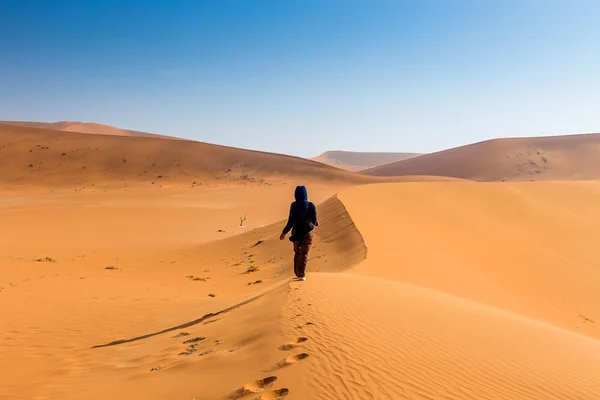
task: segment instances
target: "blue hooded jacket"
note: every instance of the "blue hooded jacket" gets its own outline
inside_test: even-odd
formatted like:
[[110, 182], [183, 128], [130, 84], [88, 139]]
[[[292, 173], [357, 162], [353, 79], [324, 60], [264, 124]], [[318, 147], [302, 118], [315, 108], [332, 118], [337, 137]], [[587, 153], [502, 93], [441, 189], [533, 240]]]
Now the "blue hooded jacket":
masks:
[[293, 227], [295, 236], [300, 237], [313, 230], [313, 226], [318, 226], [317, 215], [316, 208], [314, 204], [308, 201], [307, 191], [305, 186], [297, 186], [295, 190], [295, 197], [296, 201], [291, 204], [289, 217], [286, 225], [282, 232], [283, 234], [287, 234]]

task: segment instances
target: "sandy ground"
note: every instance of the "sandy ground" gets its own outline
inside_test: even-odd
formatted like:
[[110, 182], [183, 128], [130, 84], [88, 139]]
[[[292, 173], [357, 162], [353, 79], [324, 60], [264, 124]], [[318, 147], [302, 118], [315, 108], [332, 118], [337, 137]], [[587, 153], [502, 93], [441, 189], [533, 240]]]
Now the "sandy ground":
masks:
[[[205, 325], [221, 317], [127, 344], [98, 349], [91, 347], [122, 339], [141, 336], [178, 326], [239, 303], [277, 287], [291, 277], [290, 243], [277, 240], [283, 223], [271, 224], [286, 217], [293, 197], [294, 185], [282, 184], [256, 188], [240, 185], [196, 189], [188, 188], [121, 190], [95, 193], [73, 192], [35, 196], [5, 196], [0, 199], [2, 253], [0, 257], [0, 298], [8, 311], [0, 323], [2, 355], [0, 373], [4, 377], [0, 390], [0, 398], [121, 398], [124, 394], [149, 398], [181, 398], [182, 394], [195, 394], [196, 398], [222, 398], [233, 377], [251, 376], [249, 368], [263, 359], [262, 343], [269, 338], [279, 338], [279, 315], [284, 294], [281, 288], [264, 299], [229, 314], [218, 324]], [[309, 182], [311, 197], [325, 211], [322, 220], [329, 229], [324, 229], [316, 239], [310, 261], [327, 271], [340, 271], [363, 259], [346, 252], [345, 245], [364, 249], [360, 235], [344, 235], [347, 227], [338, 215], [345, 211], [338, 201], [331, 197], [340, 187]], [[159, 379], [143, 388], [131, 384], [155, 367], [186, 370], [191, 356], [179, 355], [189, 348], [181, 342], [200, 335], [206, 336], [206, 328], [214, 332], [193, 351], [194, 361], [210, 359], [215, 361], [201, 366], [204, 384], [187, 387], [186, 380], [196, 380], [197, 370], [174, 379], [177, 390]], [[191, 335], [181, 339], [172, 337], [184, 331]], [[247, 215], [241, 228], [239, 215]]]
[[[291, 283], [291, 244], [277, 240], [293, 189], [291, 184], [251, 187], [241, 185], [195, 190], [188, 187], [87, 193], [81, 192], [23, 197], [3, 196], [0, 202], [2, 253], [0, 257], [0, 298], [6, 311], [1, 321], [0, 398], [57, 399], [141, 398], [146, 399], [251, 399], [255, 398], [392, 399], [591, 399], [600, 396], [598, 330], [598, 257], [593, 244], [599, 233], [597, 204], [600, 184], [589, 182], [514, 183], [422, 182], [338, 187], [315, 182], [309, 185], [321, 219], [310, 258], [309, 280]], [[241, 210], [247, 211], [246, 227], [238, 227]], [[35, 261], [48, 256], [56, 261]]]
[[[295, 158], [225, 149], [217, 154], [201, 153], [209, 167], [187, 170], [204, 179], [204, 185], [189, 184], [184, 165], [165, 165], [172, 179], [152, 186], [139, 173], [156, 155], [156, 147], [180, 162], [200, 156], [165, 139], [91, 137], [90, 176], [74, 172], [73, 163], [60, 164], [61, 154], [88, 139], [73, 133], [51, 139], [48, 134], [25, 130], [21, 142], [7, 141], [0, 150], [19, 149], [16, 156], [0, 164], [0, 305], [0, 399], [196, 399], [557, 399], [600, 399], [599, 294], [600, 258], [596, 249], [600, 236], [599, 181], [485, 183], [414, 177], [400, 183], [369, 183], [369, 177], [355, 178], [351, 174]], [[306, 282], [292, 281], [292, 244], [278, 240], [296, 184], [307, 184], [311, 200], [318, 204], [320, 226], [316, 229]], [[35, 152], [54, 149], [43, 156], [52, 179], [44, 180], [16, 168]], [[256, 180], [223, 179], [222, 168], [237, 164], [236, 173], [253, 172]], [[54, 140], [47, 150], [26, 150], [41, 137]], [[94, 176], [100, 184], [82, 187], [75, 179]], [[140, 140], [140, 147], [118, 149], [127, 140]], [[121, 151], [128, 152], [131, 162], [123, 163]], [[217, 149], [199, 144], [195, 150]]]

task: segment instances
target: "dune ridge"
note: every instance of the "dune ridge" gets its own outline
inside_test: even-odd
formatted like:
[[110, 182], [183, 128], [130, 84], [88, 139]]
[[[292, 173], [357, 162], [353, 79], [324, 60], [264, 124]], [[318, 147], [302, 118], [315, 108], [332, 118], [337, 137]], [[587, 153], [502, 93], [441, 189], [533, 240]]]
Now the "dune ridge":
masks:
[[[286, 336], [306, 338], [300, 349], [306, 356], [294, 365], [303, 381], [289, 389], [299, 398], [344, 399], [384, 398], [399, 399], [591, 399], [600, 396], [599, 368], [600, 348], [594, 315], [582, 315], [597, 309], [595, 286], [598, 261], [589, 243], [578, 243], [579, 239], [597, 237], [600, 229], [592, 223], [600, 218], [592, 209], [600, 192], [597, 182], [488, 184], [461, 182], [369, 185], [348, 189], [338, 195], [364, 240], [368, 251], [365, 260], [349, 271], [339, 274], [310, 274], [307, 282], [291, 283], [283, 309]], [[501, 248], [515, 248], [517, 241], [529, 243], [526, 238], [544, 235], [544, 248], [556, 249], [536, 265], [518, 249], [513, 254], [505, 255]], [[580, 255], [564, 266], [557, 255], [576, 252]], [[544, 225], [537, 229], [537, 223], [545, 220], [562, 233], [555, 236]], [[497, 231], [490, 237], [481, 232], [489, 222]], [[516, 235], [513, 222], [533, 230]], [[562, 243], [561, 234], [573, 238], [569, 243]], [[535, 206], [541, 209], [532, 215], [530, 207]], [[499, 246], [475, 251], [479, 246]], [[468, 254], [461, 260], [453, 254]], [[460, 220], [470, 222], [460, 228]], [[457, 247], [461, 241], [469, 248]], [[587, 215], [589, 223], [580, 218]]]
[[[293, 186], [263, 186], [257, 195], [272, 216], [281, 213], [276, 222], [263, 226], [254, 214], [249, 214], [254, 221], [246, 229], [235, 226], [239, 206], [222, 204], [232, 209], [216, 216], [221, 221], [229, 215], [233, 221], [222, 230], [210, 225], [212, 240], [185, 242], [188, 232], [172, 240], [173, 232], [157, 230], [149, 224], [164, 214], [179, 218], [173, 211], [178, 209], [195, 229], [204, 230], [215, 210], [191, 207], [198, 199], [217, 206], [216, 196], [234, 198], [249, 189], [241, 187], [215, 190], [204, 188], [198, 193], [183, 190], [153, 195], [142, 211], [153, 218], [117, 227], [109, 218], [131, 220], [130, 202], [138, 202], [148, 196], [145, 191], [120, 193], [52, 196], [48, 205], [38, 202], [0, 203], [5, 228], [14, 225], [7, 215], [19, 222], [25, 214], [34, 220], [44, 220], [48, 230], [56, 236], [56, 224], [44, 217], [47, 213], [65, 216], [66, 212], [48, 211], [59, 197], [64, 204], [79, 199], [69, 207], [81, 225], [67, 226], [63, 234], [46, 242], [33, 238], [39, 248], [33, 249], [27, 245], [32, 229], [6, 229], [12, 236], [0, 257], [6, 267], [0, 273], [0, 296], [13, 305], [12, 312], [0, 321], [2, 358], [0, 362], [0, 372], [11, 384], [0, 386], [0, 398], [28, 398], [44, 396], [66, 399], [103, 399], [107, 397], [129, 397], [161, 400], [183, 398], [223, 399], [245, 387], [254, 387], [260, 395], [267, 393], [251, 383], [264, 378], [253, 369], [272, 369], [282, 360], [280, 347], [287, 342], [281, 334], [280, 308], [292, 273], [289, 242], [278, 241], [289, 204], [283, 196], [293, 201]], [[311, 186], [310, 193], [326, 226], [315, 235], [310, 263], [315, 270], [340, 271], [364, 259], [364, 247], [348, 245], [362, 241], [344, 208], [328, 187]], [[114, 229], [87, 240], [75, 239], [86, 225], [95, 226], [107, 219]], [[268, 390], [281, 390], [277, 383], [291, 381], [293, 369], [272, 372], [278, 379]], [[56, 263], [35, 262], [40, 253], [51, 254]], [[108, 215], [97, 211], [106, 205], [110, 206]], [[22, 368], [12, 368], [17, 357]]]

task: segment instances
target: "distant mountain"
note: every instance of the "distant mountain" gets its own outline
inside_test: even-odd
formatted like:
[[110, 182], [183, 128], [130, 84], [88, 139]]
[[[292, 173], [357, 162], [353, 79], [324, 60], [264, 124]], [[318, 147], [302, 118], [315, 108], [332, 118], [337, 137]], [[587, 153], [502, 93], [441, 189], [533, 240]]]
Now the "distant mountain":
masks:
[[342, 169], [355, 172], [415, 157], [421, 155], [416, 153], [396, 153], [374, 152], [360, 152], [338, 151], [329, 151], [311, 159], [316, 161]]

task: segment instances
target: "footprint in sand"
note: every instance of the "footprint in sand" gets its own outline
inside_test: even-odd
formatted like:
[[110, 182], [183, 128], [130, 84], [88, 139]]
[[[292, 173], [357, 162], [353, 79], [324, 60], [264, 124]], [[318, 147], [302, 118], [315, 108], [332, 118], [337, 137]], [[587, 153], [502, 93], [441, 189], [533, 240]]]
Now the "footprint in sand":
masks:
[[289, 342], [284, 344], [279, 347], [279, 350], [284, 351], [292, 350], [296, 347], [300, 346], [300, 345], [308, 340], [308, 338], [304, 337], [300, 337], [295, 340], [296, 341]]
[[315, 325], [315, 324], [311, 322], [308, 322], [303, 325], [298, 325], [294, 328], [299, 329], [301, 329], [306, 326], [311, 326]]
[[199, 354], [200, 357], [201, 355], [201, 357], [209, 354], [215, 350], [212, 348], [210, 348], [205, 351]]
[[197, 337], [184, 341], [183, 344], [191, 344], [196, 343], [202, 341], [206, 339], [205, 337], [199, 336], [201, 337]]
[[273, 385], [273, 384], [278, 378], [275, 376], [270, 376], [247, 384], [237, 390], [228, 397], [228, 400], [236, 400], [241, 399], [251, 394], [259, 393]]
[[180, 356], [188, 356], [196, 352], [197, 350], [197, 344], [191, 344], [186, 350], [178, 354]]
[[264, 393], [258, 398], [261, 400], [275, 400], [282, 399], [288, 395], [289, 393], [289, 389], [285, 388], [280, 388], [282, 389], [271, 390]]
[[188, 356], [196, 352], [197, 350], [198, 342], [205, 340], [205, 337], [196, 337], [191, 339], [190, 339], [183, 342], [183, 344], [188, 344], [188, 346], [186, 350], [178, 354], [180, 356]]
[[295, 364], [309, 357], [309, 354], [305, 353], [301, 353], [296, 355], [290, 356], [282, 360], [277, 363], [274, 369], [279, 369], [287, 367]]

